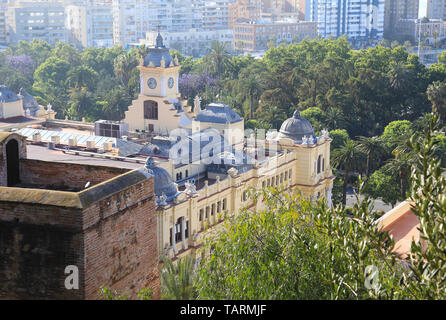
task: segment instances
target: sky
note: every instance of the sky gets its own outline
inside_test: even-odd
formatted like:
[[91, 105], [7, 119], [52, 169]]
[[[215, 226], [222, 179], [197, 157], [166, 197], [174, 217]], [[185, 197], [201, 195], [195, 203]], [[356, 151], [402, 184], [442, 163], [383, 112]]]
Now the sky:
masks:
[[420, 0], [420, 4], [419, 15], [420, 18], [426, 16], [427, 4], [427, 0]]

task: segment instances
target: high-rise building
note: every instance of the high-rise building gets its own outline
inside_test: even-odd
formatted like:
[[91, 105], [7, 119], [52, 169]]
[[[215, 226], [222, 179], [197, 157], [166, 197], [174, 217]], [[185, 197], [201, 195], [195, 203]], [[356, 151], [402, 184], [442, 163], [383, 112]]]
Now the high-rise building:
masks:
[[95, 0], [88, 0], [84, 4], [76, 5], [70, 5], [66, 7], [66, 26], [68, 34], [68, 41], [80, 47], [88, 47], [92, 46], [99, 47], [109, 47], [113, 45], [113, 20], [112, 9], [109, 3], [106, 3]]
[[215, 0], [211, 1], [209, 0], [205, 0], [202, 12], [203, 29], [227, 29], [229, 26], [229, 10], [230, 0]]
[[325, 38], [330, 37], [337, 38], [345, 34], [349, 40], [356, 42], [362, 42], [381, 39], [383, 37], [384, 21], [384, 0], [346, 0], [342, 1], [322, 0], [312, 0], [312, 21], [317, 21], [318, 25], [318, 32], [320, 36]]
[[53, 44], [59, 41], [66, 42], [67, 36], [65, 25], [65, 4], [62, 2], [31, 2], [18, 2], [9, 6], [6, 11], [6, 20], [10, 43], [16, 43], [21, 40], [31, 41], [34, 39], [43, 40]]
[[262, 9], [262, 0], [237, 0], [237, 1], [229, 5], [228, 17], [229, 21], [229, 28], [232, 28], [235, 23], [247, 22], [252, 21], [257, 21], [261, 17]]
[[413, 19], [417, 19], [419, 14], [419, 0], [386, 0], [385, 3], [384, 31], [384, 36], [387, 38], [398, 38], [399, 34], [395, 34], [395, 30], [396, 26], [400, 20]]
[[[113, 24], [113, 33], [114, 43], [124, 45], [135, 43], [144, 38], [147, 32], [156, 30], [167, 31], [186, 31], [192, 28], [203, 28], [203, 12], [205, 5], [199, 0], [154, 0], [150, 1], [144, 0], [112, 0]], [[210, 14], [208, 24], [212, 25], [213, 21]], [[225, 12], [226, 18], [226, 28], [227, 26], [227, 5]], [[220, 14], [220, 9], [216, 11]], [[228, 0], [222, 1], [228, 3]]]
[[427, 0], [427, 17], [430, 19], [439, 19], [446, 20], [446, 1], [444, 0]]
[[2, 4], [0, 4], [0, 45], [4, 45], [8, 42], [7, 38], [6, 23], [6, 19], [5, 14], [6, 10], [7, 9], [2, 7]]

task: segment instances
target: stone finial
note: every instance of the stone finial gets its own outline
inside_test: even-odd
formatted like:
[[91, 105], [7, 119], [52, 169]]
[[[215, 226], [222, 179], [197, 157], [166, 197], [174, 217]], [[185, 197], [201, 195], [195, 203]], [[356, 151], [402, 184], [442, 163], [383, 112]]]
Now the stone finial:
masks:
[[195, 113], [199, 113], [201, 110], [201, 104], [202, 98], [197, 95], [194, 100], [194, 111]]
[[28, 117], [31, 115], [31, 112], [29, 108], [28, 107], [25, 111], [25, 116]]
[[174, 67], [175, 65], [173, 61], [171, 61], [169, 67]]
[[164, 55], [161, 60], [161, 67], [164, 68], [166, 67], [166, 60], [165, 62]]
[[150, 67], [154, 68], [155, 66], [153, 62], [154, 61], [150, 61], [149, 66]]
[[139, 58], [139, 66], [143, 66], [144, 64], [144, 58], [145, 57], [141, 56]]
[[323, 130], [322, 131], [322, 137], [326, 139], [330, 138], [329, 137], [329, 131], [325, 129]]
[[238, 170], [234, 168], [229, 169], [227, 172], [229, 175], [229, 176], [233, 178], [237, 176], [238, 174]]
[[159, 205], [162, 206], [166, 206], [167, 204], [167, 195], [166, 197], [165, 193], [162, 193], [160, 197], [159, 198]]
[[49, 112], [54, 111], [52, 109], [52, 105], [50, 104], [48, 104], [47, 107], [47, 112]]
[[309, 137], [308, 137], [305, 135], [302, 139], [302, 144], [304, 145], [308, 145], [310, 144]]
[[185, 187], [186, 187], [185, 193], [189, 195], [193, 195], [197, 193], [196, 189], [195, 182], [194, 180], [189, 180], [185, 183]]
[[178, 66], [179, 64], [178, 56], [176, 55], [175, 54], [174, 61], [175, 65]]

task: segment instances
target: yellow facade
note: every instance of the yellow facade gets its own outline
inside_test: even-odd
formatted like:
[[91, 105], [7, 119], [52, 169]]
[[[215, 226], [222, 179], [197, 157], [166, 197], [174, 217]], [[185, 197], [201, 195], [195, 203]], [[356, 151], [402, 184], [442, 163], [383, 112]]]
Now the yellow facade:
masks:
[[[179, 257], [189, 254], [196, 254], [199, 250], [205, 237], [218, 229], [226, 213], [237, 213], [240, 209], [248, 207], [253, 210], [260, 210], [264, 207], [262, 201], [255, 204], [249, 197], [247, 191], [251, 188], [259, 190], [270, 186], [298, 190], [304, 197], [312, 199], [325, 198], [330, 205], [334, 177], [330, 167], [330, 145], [332, 140], [328, 138], [322, 138], [314, 145], [307, 146], [291, 143], [285, 139], [281, 139], [278, 144], [278, 148], [282, 153], [270, 158], [264, 166], [258, 166], [251, 170], [242, 174], [229, 175], [223, 180], [217, 179], [213, 185], [206, 185], [194, 195], [188, 195], [184, 194], [178, 198], [177, 203], [171, 203], [166, 206], [157, 208], [158, 228], [158, 241], [160, 254], [172, 258]], [[181, 229], [180, 241], [172, 241], [175, 237], [175, 231], [179, 223], [183, 224]], [[318, 159], [325, 164], [318, 170]]]

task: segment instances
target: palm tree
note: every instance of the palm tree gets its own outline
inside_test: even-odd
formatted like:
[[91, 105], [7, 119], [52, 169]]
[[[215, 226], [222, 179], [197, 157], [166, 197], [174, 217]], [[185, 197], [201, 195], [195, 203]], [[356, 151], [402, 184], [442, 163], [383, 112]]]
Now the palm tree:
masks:
[[427, 91], [427, 95], [429, 100], [432, 104], [434, 113], [437, 113], [442, 121], [446, 121], [446, 83], [444, 82], [436, 81], [431, 84], [428, 87]]
[[219, 41], [214, 41], [211, 46], [211, 51], [206, 55], [205, 60], [209, 63], [209, 67], [212, 74], [217, 76], [221, 78], [223, 75], [225, 68], [228, 64], [231, 58], [231, 56], [227, 50], [226, 43], [218, 42]]
[[348, 182], [348, 179], [351, 171], [356, 169], [359, 161], [360, 152], [356, 144], [353, 140], [349, 139], [344, 143], [344, 145], [339, 148], [334, 150], [332, 157], [332, 162], [335, 167], [342, 168], [344, 169], [343, 188], [343, 193], [342, 202], [345, 207], [346, 203], [346, 198]]
[[406, 195], [408, 186], [408, 182], [410, 175], [411, 170], [416, 161], [413, 153], [400, 153], [402, 154], [395, 153], [395, 158], [390, 160], [385, 167], [386, 172], [398, 172], [400, 180], [401, 199], [406, 199]]
[[243, 78], [238, 81], [240, 93], [240, 98], [244, 99], [250, 99], [250, 119], [254, 119], [254, 101], [259, 99], [263, 91], [262, 86], [262, 82], [258, 74], [252, 74], [247, 77]]
[[197, 294], [194, 284], [195, 280], [194, 269], [194, 259], [189, 255], [183, 258], [179, 258], [175, 265], [170, 259], [163, 259], [165, 265], [165, 269], [161, 273], [162, 287], [161, 287], [163, 298], [170, 300], [191, 300], [195, 298]]
[[345, 127], [345, 120], [344, 115], [341, 109], [336, 107], [329, 107], [325, 114], [325, 125], [329, 128], [327, 129], [332, 130]]
[[394, 64], [390, 72], [390, 84], [391, 88], [395, 90], [395, 91], [402, 92], [406, 90], [409, 86], [409, 72], [406, 66], [401, 62], [396, 62], [398, 63]]
[[66, 81], [67, 85], [72, 88], [79, 89], [82, 87], [86, 87], [91, 91], [93, 91], [96, 82], [98, 78], [98, 74], [91, 68], [87, 66], [79, 66], [74, 68], [68, 72]]
[[124, 86], [127, 87], [131, 77], [131, 73], [133, 72], [138, 64], [138, 63], [137, 59], [133, 56], [127, 53], [126, 53], [117, 57], [114, 62], [114, 70], [115, 74], [121, 81]]
[[369, 137], [360, 136], [358, 139], [358, 146], [359, 150], [365, 153], [367, 158], [366, 169], [366, 175], [369, 179], [371, 172], [371, 160], [373, 159], [377, 160], [386, 153], [386, 149], [380, 137], [374, 136], [376, 137]]

